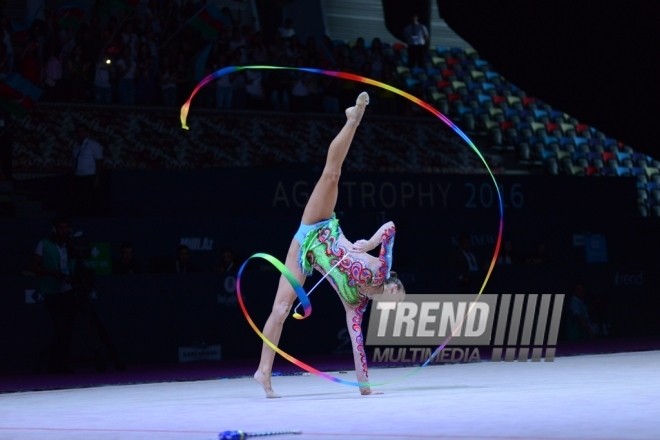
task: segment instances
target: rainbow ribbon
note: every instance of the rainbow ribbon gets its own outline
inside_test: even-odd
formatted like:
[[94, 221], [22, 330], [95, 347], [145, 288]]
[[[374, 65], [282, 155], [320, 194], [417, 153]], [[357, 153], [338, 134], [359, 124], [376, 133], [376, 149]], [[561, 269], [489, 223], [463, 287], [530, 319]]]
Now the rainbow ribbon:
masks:
[[198, 84], [182, 107], [180, 115], [183, 129], [189, 129], [186, 122], [192, 100], [201, 88], [213, 80], [225, 75], [247, 69], [268, 70], [292, 70], [324, 75], [371, 85], [397, 94], [409, 100], [423, 108], [438, 118], [462, 138], [478, 156], [485, 166], [495, 186], [498, 198], [500, 219], [495, 250], [488, 269], [486, 276], [474, 301], [461, 321], [443, 343], [437, 347], [428, 359], [421, 365], [407, 374], [389, 381], [380, 383], [370, 382], [358, 382], [342, 380], [319, 370], [299, 360], [280, 349], [267, 338], [253, 322], [244, 304], [240, 287], [241, 277], [249, 260], [253, 258], [262, 258], [274, 265], [292, 286], [304, 309], [304, 316], [294, 316], [298, 319], [303, 319], [311, 315], [311, 303], [306, 293], [296, 278], [279, 260], [272, 256], [264, 253], [258, 253], [253, 255], [244, 262], [238, 273], [236, 287], [238, 300], [243, 313], [251, 327], [264, 342], [277, 353], [292, 363], [311, 373], [326, 379], [343, 385], [364, 387], [384, 385], [400, 381], [415, 374], [430, 363], [449, 342], [453, 338], [473, 309], [479, 297], [483, 292], [494, 269], [501, 245], [503, 232], [503, 203], [500, 189], [494, 176], [484, 157], [467, 135], [448, 118], [428, 103], [404, 91], [390, 85], [362, 76], [344, 72], [330, 71], [313, 68], [301, 68], [278, 66], [254, 65], [256, 66], [229, 66], [212, 73], [205, 78]]

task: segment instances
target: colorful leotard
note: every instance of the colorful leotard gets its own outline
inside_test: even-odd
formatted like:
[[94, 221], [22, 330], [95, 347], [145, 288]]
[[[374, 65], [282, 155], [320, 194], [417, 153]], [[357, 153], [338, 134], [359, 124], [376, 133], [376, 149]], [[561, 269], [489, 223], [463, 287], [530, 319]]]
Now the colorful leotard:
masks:
[[337, 267], [328, 275], [328, 279], [338, 293], [348, 304], [355, 305], [360, 301], [359, 287], [373, 287], [381, 285], [388, 275], [391, 263], [391, 248], [394, 236], [394, 227], [390, 228], [384, 233], [381, 241], [383, 245], [379, 258], [380, 264], [377, 271], [372, 270], [363, 260], [355, 258], [347, 250], [344, 246], [339, 244], [339, 238], [342, 232], [338, 221], [334, 215], [330, 219], [316, 224], [314, 229], [308, 231], [301, 244], [299, 256], [299, 264], [305, 274], [311, 275], [314, 269], [325, 275], [339, 263]]

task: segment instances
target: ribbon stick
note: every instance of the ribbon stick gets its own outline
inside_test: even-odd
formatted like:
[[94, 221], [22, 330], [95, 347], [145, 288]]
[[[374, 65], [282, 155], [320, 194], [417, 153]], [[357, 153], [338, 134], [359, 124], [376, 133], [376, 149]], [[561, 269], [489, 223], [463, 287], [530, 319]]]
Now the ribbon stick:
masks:
[[[330, 273], [333, 270], [349, 255], [348, 251], [330, 270], [326, 272], [326, 273], [306, 294], [307, 298]], [[303, 317], [297, 313], [297, 310], [301, 304], [300, 302], [294, 309], [294, 312], [292, 316], [296, 319], [303, 319]]]

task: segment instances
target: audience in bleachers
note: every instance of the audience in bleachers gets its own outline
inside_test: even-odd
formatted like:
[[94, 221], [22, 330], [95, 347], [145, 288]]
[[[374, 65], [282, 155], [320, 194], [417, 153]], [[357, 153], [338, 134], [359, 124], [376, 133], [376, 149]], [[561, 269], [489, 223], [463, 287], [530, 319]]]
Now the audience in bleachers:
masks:
[[[495, 147], [517, 151], [521, 166], [540, 167], [553, 174], [618, 176], [635, 175], [647, 194], [639, 199], [641, 214], [660, 211], [659, 203], [645, 179], [660, 179], [660, 163], [584, 124], [510, 84], [473, 50], [438, 46], [420, 51], [402, 43], [389, 44], [376, 38], [369, 42], [359, 35], [355, 41], [334, 41], [326, 36], [321, 42], [309, 37], [303, 44], [290, 19], [271, 35], [263, 35], [226, 7], [221, 10], [211, 33], [195, 25], [193, 18], [202, 5], [188, 1], [181, 5], [150, 1], [146, 7], [114, 16], [101, 8], [91, 11], [91, 18], [74, 26], [65, 26], [54, 12], [52, 20], [34, 22], [28, 32], [13, 33], [10, 20], [0, 16], [0, 77], [14, 70], [48, 92], [43, 99], [54, 101], [179, 106], [186, 100], [195, 84], [210, 72], [230, 65], [259, 64], [316, 68], [351, 72], [379, 80], [402, 89], [430, 103], [466, 131], [486, 133]], [[263, 110], [338, 113], [353, 102], [357, 85], [349, 81], [340, 81], [294, 71], [272, 72], [248, 70], [220, 78], [196, 101], [196, 105], [227, 110]], [[412, 103], [395, 97], [392, 92], [372, 89], [370, 111], [381, 114], [429, 115]]]

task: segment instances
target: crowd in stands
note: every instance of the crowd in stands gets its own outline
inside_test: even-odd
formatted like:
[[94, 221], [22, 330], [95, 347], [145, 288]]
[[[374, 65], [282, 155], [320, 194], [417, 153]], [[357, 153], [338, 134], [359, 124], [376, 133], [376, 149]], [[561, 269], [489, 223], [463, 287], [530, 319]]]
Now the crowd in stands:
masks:
[[[11, 21], [5, 16], [0, 21], [0, 75], [15, 71], [46, 91], [43, 100], [53, 101], [107, 104], [180, 106], [187, 98], [197, 82], [210, 72], [232, 65], [272, 65], [298, 67], [311, 67], [355, 73], [397, 86], [395, 54], [377, 38], [367, 44], [361, 37], [353, 44], [336, 44], [328, 36], [319, 41], [312, 37], [302, 41], [296, 33], [293, 22], [289, 20], [272, 35], [264, 35], [227, 7], [221, 9], [220, 26], [213, 38], [191, 25], [198, 10], [192, 2], [164, 4], [155, 0], [151, 0], [145, 8], [122, 12], [118, 15], [104, 15], [101, 8], [95, 8], [88, 22], [83, 20], [74, 27], [62, 27], [58, 19], [35, 20], [26, 34], [12, 31]], [[214, 108], [240, 110], [284, 110], [298, 112], [308, 111], [337, 113], [355, 100], [356, 84], [316, 74], [297, 71], [279, 71], [247, 70], [222, 77], [209, 86], [196, 105]], [[391, 92], [372, 93], [374, 99], [382, 98], [382, 105], [372, 106], [384, 114], [397, 112]]]
[[[654, 193], [660, 180], [660, 162], [649, 157], [533, 97], [509, 83], [472, 49], [432, 47], [423, 55], [424, 67], [415, 65], [410, 46], [360, 38], [350, 42], [334, 41], [326, 36], [320, 41], [310, 37], [302, 41], [289, 19], [275, 33], [264, 35], [239, 13], [226, 7], [218, 11], [213, 31], [195, 25], [201, 5], [188, 0], [180, 3], [150, 0], [145, 7], [109, 13], [100, 0], [95, 9], [84, 14], [90, 19], [66, 26], [56, 10], [45, 20], [35, 20], [27, 31], [16, 31], [7, 17], [0, 17], [0, 77], [14, 71], [46, 91], [44, 101], [177, 107], [183, 104], [199, 81], [210, 73], [227, 66], [250, 65], [267, 65], [316, 68], [354, 73], [400, 88], [430, 103], [468, 132], [488, 134], [491, 146], [516, 150], [521, 167], [542, 166], [548, 174], [638, 176], [640, 188], [639, 204], [642, 215], [660, 216], [660, 198]], [[371, 97], [370, 111], [381, 114], [424, 113], [419, 107], [389, 91], [303, 71], [250, 69], [222, 76], [208, 85], [195, 99], [195, 106], [228, 110], [257, 110], [338, 113], [352, 104], [358, 91], [367, 88]]]

